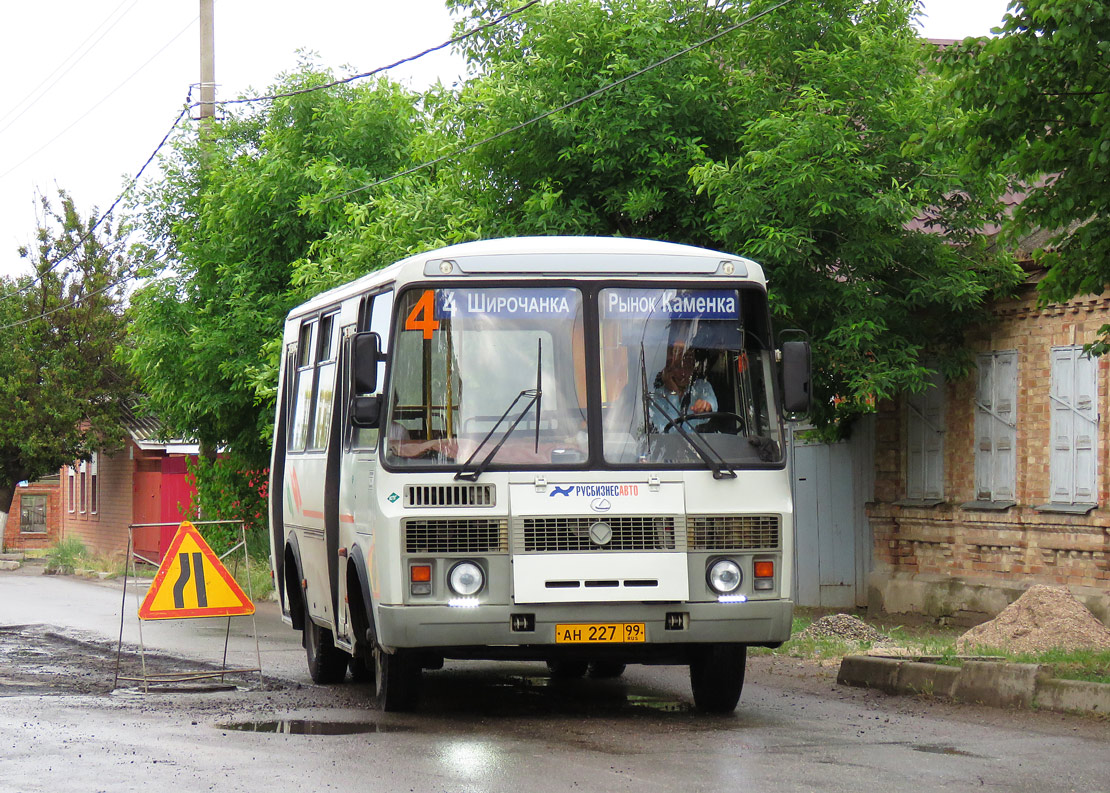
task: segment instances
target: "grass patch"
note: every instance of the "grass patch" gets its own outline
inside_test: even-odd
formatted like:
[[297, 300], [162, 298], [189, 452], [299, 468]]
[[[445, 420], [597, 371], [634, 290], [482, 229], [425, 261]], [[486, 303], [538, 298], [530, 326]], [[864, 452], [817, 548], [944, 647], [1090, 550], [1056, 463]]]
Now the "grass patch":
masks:
[[83, 566], [89, 555], [88, 549], [81, 541], [74, 538], [61, 539], [48, 550], [46, 556], [47, 561], [46, 572], [70, 575]]
[[[1044, 665], [1057, 678], [1110, 684], [1110, 651], [1079, 650], [1075, 651], [1053, 650], [1040, 653], [1017, 653], [993, 647], [976, 647], [961, 653], [956, 650], [956, 641], [966, 630], [961, 628], [924, 622], [916, 624], [891, 624], [888, 620], [871, 618], [856, 612], [857, 617], [891, 639], [891, 645], [905, 650], [911, 656], [928, 657], [935, 663], [958, 666], [969, 656], [999, 657], [1009, 662]], [[777, 649], [751, 648], [752, 655], [769, 655], [819, 661], [838, 661], [846, 655], [865, 653], [875, 647], [874, 643], [834, 637], [800, 637], [801, 633], [817, 618], [831, 612], [824, 610], [797, 608], [793, 619], [792, 638]]]

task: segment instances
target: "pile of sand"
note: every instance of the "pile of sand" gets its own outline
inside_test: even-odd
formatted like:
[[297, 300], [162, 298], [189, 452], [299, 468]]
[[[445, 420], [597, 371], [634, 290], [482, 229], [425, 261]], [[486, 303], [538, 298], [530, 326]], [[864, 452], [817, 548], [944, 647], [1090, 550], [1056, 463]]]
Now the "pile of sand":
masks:
[[806, 629], [799, 633], [798, 638], [816, 638], [820, 637], [839, 638], [862, 642], [882, 642], [889, 639], [855, 616], [844, 614], [835, 614], [821, 617], [810, 624]]
[[1070, 651], [1079, 649], [1110, 650], [1110, 630], [1065, 588], [1035, 585], [993, 619], [969, 630], [957, 640], [956, 647], [959, 652], [966, 652], [977, 647], [995, 648], [1018, 653], [1036, 653], [1054, 649]]

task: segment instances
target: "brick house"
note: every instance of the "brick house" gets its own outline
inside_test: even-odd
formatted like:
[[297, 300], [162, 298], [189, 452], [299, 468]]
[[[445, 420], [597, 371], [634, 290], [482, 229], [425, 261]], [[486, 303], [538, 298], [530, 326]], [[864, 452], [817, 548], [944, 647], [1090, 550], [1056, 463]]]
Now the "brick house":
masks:
[[62, 496], [59, 477], [55, 476], [28, 483], [22, 483], [17, 486], [3, 535], [0, 539], [0, 547], [8, 551], [19, 551], [49, 548], [60, 538], [62, 510], [61, 501]]
[[956, 383], [937, 382], [924, 395], [907, 395], [880, 405], [875, 421], [875, 495], [866, 508], [873, 538], [872, 570], [868, 583], [868, 608], [895, 613], [918, 613], [970, 623], [992, 617], [1033, 584], [1065, 585], [1104, 622], [1110, 622], [1110, 438], [1100, 416], [1108, 408], [1110, 360], [1084, 357], [1082, 348], [1110, 318], [1110, 297], [1082, 297], [1061, 305], [1037, 307], [1034, 272], [1018, 297], [992, 305], [991, 320], [966, 338], [977, 363], [972, 375]]
[[[159, 440], [160, 426], [156, 420], [129, 415], [124, 423], [129, 435], [123, 449], [113, 454], [95, 454], [90, 461], [77, 463], [61, 470], [60, 526], [61, 536], [77, 538], [95, 553], [108, 556], [126, 554], [128, 542], [128, 528], [131, 524], [178, 523], [189, 506], [195, 490], [187, 476], [186, 465], [189, 458], [197, 454], [197, 444]], [[148, 527], [134, 529], [135, 552], [155, 561], [160, 560], [174, 533], [174, 527]]]

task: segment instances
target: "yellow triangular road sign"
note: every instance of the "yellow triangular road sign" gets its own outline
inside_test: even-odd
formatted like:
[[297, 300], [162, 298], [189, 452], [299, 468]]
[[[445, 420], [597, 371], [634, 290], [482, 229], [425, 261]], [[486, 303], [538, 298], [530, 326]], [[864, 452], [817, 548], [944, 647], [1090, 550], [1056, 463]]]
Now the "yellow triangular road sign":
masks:
[[153, 581], [139, 609], [139, 618], [146, 620], [247, 615], [254, 613], [255, 607], [190, 521], [183, 521], [180, 526], [165, 555]]

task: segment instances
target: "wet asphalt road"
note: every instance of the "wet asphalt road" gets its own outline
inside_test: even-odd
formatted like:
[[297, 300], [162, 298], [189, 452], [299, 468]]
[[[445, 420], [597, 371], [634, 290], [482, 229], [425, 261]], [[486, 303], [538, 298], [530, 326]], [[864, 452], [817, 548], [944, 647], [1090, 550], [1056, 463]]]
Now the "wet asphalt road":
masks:
[[[267, 789], [401, 791], [935, 791], [1110, 791], [1110, 722], [1085, 717], [1004, 711], [882, 695], [836, 687], [827, 669], [755, 658], [739, 708], [729, 717], [708, 718], [691, 712], [686, 670], [669, 667], [631, 667], [621, 680], [552, 682], [539, 664], [449, 663], [442, 671], [426, 673], [425, 699], [416, 714], [384, 714], [372, 709], [368, 690], [354, 683], [322, 688], [309, 684], [298, 634], [280, 623], [274, 604], [260, 604], [257, 621], [236, 617], [230, 641], [229, 666], [254, 666], [261, 656], [264, 680], [248, 674], [232, 691], [143, 694], [133, 686], [111, 691], [123, 598], [119, 583], [39, 576], [28, 570], [0, 573], [0, 791], [259, 791]], [[222, 661], [227, 620], [144, 622], [141, 632], [151, 670], [179, 670]], [[123, 635], [129, 648], [138, 643], [137, 594], [132, 586]], [[139, 657], [127, 651], [121, 666], [133, 670]]]

